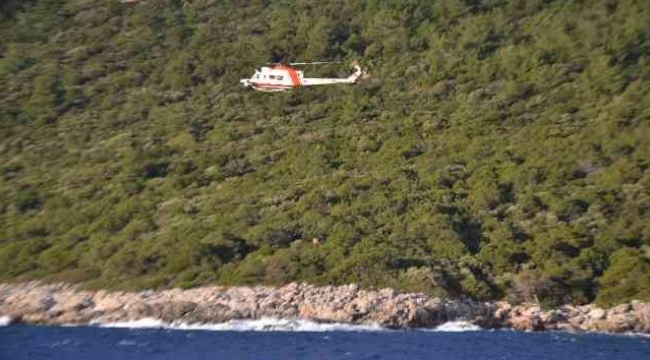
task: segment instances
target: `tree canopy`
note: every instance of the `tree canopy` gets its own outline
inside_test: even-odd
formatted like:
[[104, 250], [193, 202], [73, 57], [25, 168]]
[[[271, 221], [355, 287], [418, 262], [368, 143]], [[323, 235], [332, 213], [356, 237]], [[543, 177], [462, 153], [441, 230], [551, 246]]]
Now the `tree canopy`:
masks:
[[[82, 282], [88, 287], [135, 288], [221, 284], [278, 284], [296, 280], [320, 284], [356, 282], [366, 287], [385, 286], [443, 296], [469, 296], [480, 299], [539, 300], [546, 304], [599, 302], [608, 305], [634, 299], [650, 301], [650, 2], [643, 0], [154, 0], [3, 0], [0, 4], [0, 281], [42, 280]], [[325, 60], [359, 61], [370, 75], [356, 86], [333, 86], [270, 94], [244, 91], [237, 82], [268, 61]], [[346, 76], [347, 67], [338, 64], [306, 69], [310, 75]]]

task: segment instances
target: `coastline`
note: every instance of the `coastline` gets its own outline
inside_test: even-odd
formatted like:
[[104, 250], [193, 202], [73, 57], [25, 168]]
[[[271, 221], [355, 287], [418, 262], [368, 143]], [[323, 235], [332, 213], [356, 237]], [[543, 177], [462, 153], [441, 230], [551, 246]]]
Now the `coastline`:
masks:
[[61, 325], [91, 325], [108, 326], [112, 324], [139, 321], [151, 321], [158, 326], [170, 326], [174, 324], [197, 327], [243, 320], [261, 320], [263, 325], [269, 319], [293, 323], [340, 324], [392, 329], [435, 328], [449, 322], [462, 322], [486, 329], [512, 329], [522, 331], [552, 331], [650, 334], [650, 303], [634, 301], [606, 309], [591, 305], [576, 306], [568, 305], [550, 310], [543, 309], [537, 304], [523, 304], [515, 305], [499, 301], [483, 302], [465, 299], [444, 300], [417, 293], [399, 293], [391, 289], [363, 290], [357, 285], [335, 286], [321, 286], [293, 283], [280, 287], [257, 286], [253, 287], [201, 287], [189, 289], [150, 290], [137, 292], [79, 290], [77, 285], [29, 283], [0, 284], [0, 317], [5, 325], [22, 324]]

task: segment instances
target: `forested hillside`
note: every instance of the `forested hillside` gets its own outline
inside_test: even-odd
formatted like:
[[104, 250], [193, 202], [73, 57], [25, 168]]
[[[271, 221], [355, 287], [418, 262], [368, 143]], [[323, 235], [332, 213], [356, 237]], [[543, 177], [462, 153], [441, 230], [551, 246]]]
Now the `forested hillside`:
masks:
[[[355, 282], [367, 287], [385, 286], [443, 296], [469, 296], [480, 299], [539, 300], [546, 304], [595, 302], [610, 304], [632, 299], [650, 300], [650, 1], [644, 0], [151, 0], [124, 2], [112, 0], [1, 0], [0, 5], [0, 281], [33, 280], [84, 282], [88, 287], [133, 288], [228, 284], [279, 284], [295, 280], [341, 284]], [[305, 69], [308, 75], [347, 76], [351, 62], [358, 60], [370, 75], [356, 86], [323, 87], [273, 94], [244, 91], [238, 82], [267, 61], [341, 60], [348, 64]]]

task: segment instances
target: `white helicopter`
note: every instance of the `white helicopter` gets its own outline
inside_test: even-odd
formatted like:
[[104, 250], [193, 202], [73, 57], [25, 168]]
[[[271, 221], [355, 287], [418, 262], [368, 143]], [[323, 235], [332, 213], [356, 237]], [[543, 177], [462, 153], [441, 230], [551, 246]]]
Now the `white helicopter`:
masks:
[[241, 79], [240, 82], [244, 87], [260, 91], [271, 92], [283, 91], [308, 86], [342, 84], [354, 84], [362, 76], [363, 72], [360, 66], [355, 62], [352, 66], [355, 72], [346, 78], [305, 78], [302, 71], [296, 69], [292, 66], [309, 65], [317, 65], [333, 63], [335, 62], [294, 62], [287, 65], [276, 63], [269, 66], [262, 67], [260, 70], [256, 70], [252, 77], [247, 79]]

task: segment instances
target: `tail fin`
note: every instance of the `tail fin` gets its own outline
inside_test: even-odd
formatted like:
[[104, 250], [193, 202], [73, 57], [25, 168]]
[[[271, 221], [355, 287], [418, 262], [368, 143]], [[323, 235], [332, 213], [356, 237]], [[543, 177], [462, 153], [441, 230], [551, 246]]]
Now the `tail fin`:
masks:
[[362, 68], [356, 62], [353, 64], [353, 68], [355, 69], [354, 73], [347, 78], [347, 80], [353, 83], [355, 82], [362, 76], [363, 72]]

